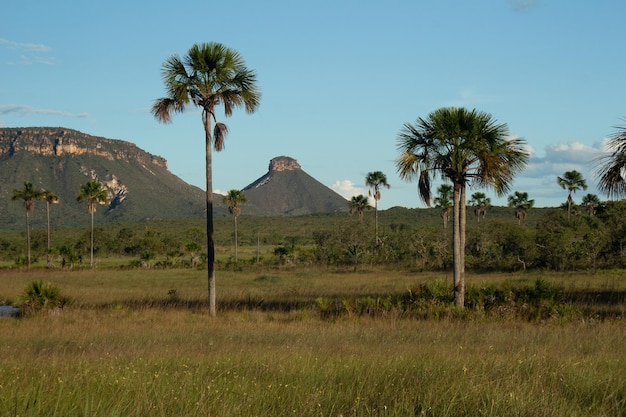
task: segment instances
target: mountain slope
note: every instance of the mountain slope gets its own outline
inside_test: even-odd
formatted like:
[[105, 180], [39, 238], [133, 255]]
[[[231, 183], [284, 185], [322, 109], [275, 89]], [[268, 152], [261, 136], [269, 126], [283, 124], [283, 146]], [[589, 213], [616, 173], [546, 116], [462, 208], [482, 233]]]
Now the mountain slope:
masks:
[[[60, 195], [60, 203], [51, 207], [51, 220], [54, 226], [76, 226], [89, 220], [86, 205], [75, 202], [80, 186], [90, 180], [96, 180], [104, 184], [108, 191], [110, 203], [97, 209], [96, 218], [97, 223], [119, 222], [126, 223], [167, 218], [205, 217], [204, 191], [188, 184], [170, 172], [165, 159], [148, 153], [129, 142], [91, 136], [71, 129], [47, 128], [0, 128], [0, 229], [22, 227], [24, 222], [24, 212], [21, 202], [11, 201], [13, 190], [22, 188], [25, 181], [31, 182], [38, 188], [44, 188]], [[37, 202], [32, 217], [34, 227], [41, 227], [46, 224], [45, 202]], [[217, 215], [229, 213], [217, 194], [215, 200], [215, 211]]]
[[271, 159], [267, 173], [247, 186], [243, 190], [249, 202], [270, 215], [302, 215], [315, 213], [328, 212], [349, 211], [348, 202], [341, 196], [316, 180], [302, 169], [295, 159], [283, 156]]

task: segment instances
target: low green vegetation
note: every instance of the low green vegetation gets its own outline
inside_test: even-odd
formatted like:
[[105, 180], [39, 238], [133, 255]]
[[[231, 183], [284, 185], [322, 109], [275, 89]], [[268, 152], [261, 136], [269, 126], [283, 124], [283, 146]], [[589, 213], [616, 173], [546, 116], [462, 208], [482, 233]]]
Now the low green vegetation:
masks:
[[454, 309], [446, 272], [405, 272], [372, 267], [356, 273], [317, 267], [252, 266], [239, 270], [218, 270], [218, 317], [209, 319], [205, 271], [192, 269], [146, 269], [2, 270], [0, 298], [17, 300], [32, 283], [42, 278], [75, 302], [53, 313], [43, 311], [25, 318], [0, 320], [0, 357], [0, 415], [41, 416], [156, 416], [189, 415], [250, 416], [269, 415], [330, 416], [617, 416], [626, 413], [626, 365], [621, 348], [626, 336], [624, 322], [626, 286], [621, 271], [590, 273], [545, 273], [469, 274], [466, 310]]

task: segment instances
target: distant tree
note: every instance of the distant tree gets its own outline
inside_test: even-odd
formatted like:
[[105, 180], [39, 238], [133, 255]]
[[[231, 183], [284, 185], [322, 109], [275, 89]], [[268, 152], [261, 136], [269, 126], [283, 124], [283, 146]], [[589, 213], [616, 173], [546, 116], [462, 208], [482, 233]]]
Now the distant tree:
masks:
[[228, 207], [229, 211], [233, 216], [234, 222], [234, 235], [235, 249], [234, 256], [236, 262], [237, 260], [237, 255], [238, 239], [237, 234], [238, 230], [237, 225], [237, 219], [241, 212], [241, 204], [247, 203], [247, 198], [244, 193], [240, 190], [233, 189], [228, 191], [227, 195], [224, 196], [223, 201]]
[[454, 213], [453, 218], [454, 298], [456, 307], [464, 307], [465, 285], [464, 281], [465, 271], [466, 189], [468, 183], [493, 187], [498, 195], [507, 192], [514, 177], [527, 163], [528, 154], [524, 149], [524, 141], [520, 138], [509, 138], [507, 124], [499, 124], [487, 113], [453, 107], [436, 109], [426, 119], [418, 118], [415, 124], [405, 124], [398, 136], [398, 150], [402, 153], [395, 162], [400, 178], [407, 180], [418, 179], [418, 189], [421, 197], [430, 207], [431, 193], [431, 179], [433, 175], [439, 174], [453, 182], [454, 192], [453, 203]]
[[[217, 122], [215, 113], [217, 106], [223, 105], [225, 117], [231, 116], [234, 109], [242, 107], [249, 113], [253, 113], [259, 105], [261, 96], [257, 88], [255, 72], [247, 68], [243, 59], [238, 52], [219, 43], [194, 44], [183, 59], [175, 54], [165, 61], [162, 68], [162, 76], [168, 96], [156, 100], [152, 108], [152, 113], [159, 122], [169, 123], [173, 114], [182, 112], [189, 106], [195, 106], [201, 109], [205, 135], [206, 161], [206, 197], [207, 219], [209, 312], [211, 317], [216, 317], [215, 281], [215, 251], [213, 213], [212, 168], [212, 150], [221, 151], [224, 147], [224, 142], [228, 129], [225, 123]], [[212, 120], [216, 123], [213, 130], [211, 124]]]
[[35, 201], [41, 199], [41, 191], [36, 189], [31, 182], [26, 181], [24, 184], [24, 188], [20, 190], [16, 189], [13, 190], [12, 201], [23, 200], [23, 206], [25, 210], [26, 226], [27, 248], [27, 267], [30, 268], [31, 260], [30, 226], [29, 215], [34, 209]]
[[599, 178], [598, 188], [610, 197], [618, 198], [626, 196], [626, 125], [616, 127], [616, 131], [608, 141], [607, 146], [610, 153], [597, 159], [598, 165], [596, 172]]
[[354, 214], [357, 213], [360, 220], [362, 220], [364, 211], [372, 208], [372, 206], [370, 205], [367, 197], [361, 194], [357, 196], [353, 196], [349, 202], [350, 214]]
[[59, 204], [59, 196], [51, 191], [43, 189], [41, 199], [46, 202], [47, 222], [47, 248], [49, 252], [51, 245], [50, 221], [50, 204]]
[[518, 223], [521, 223], [521, 221], [526, 219], [527, 211], [531, 209], [534, 205], [534, 199], [529, 199], [529, 196], [527, 192], [523, 192], [515, 191], [513, 195], [509, 195], [508, 200], [508, 205], [515, 208], [515, 216], [518, 220]]
[[579, 190], [579, 189], [586, 190], [587, 188], [586, 180], [585, 180], [580, 172], [574, 170], [572, 171], [568, 171], [564, 173], [563, 177], [557, 177], [557, 183], [564, 189], [568, 189], [568, 197], [567, 201], [568, 209], [568, 221], [571, 217], [571, 210], [573, 201], [572, 194]]
[[437, 188], [437, 192], [438, 196], [434, 198], [434, 203], [436, 207], [440, 207], [442, 210], [440, 216], [443, 221], [444, 230], [446, 228], [450, 218], [450, 213], [452, 209], [453, 187], [449, 184], [443, 184]]
[[474, 207], [474, 213], [476, 217], [478, 222], [480, 222], [480, 219], [485, 217], [487, 210], [491, 205], [491, 200], [484, 193], [480, 192], [476, 192], [472, 194], [471, 198], [468, 203]]
[[87, 210], [91, 217], [90, 246], [90, 266], [93, 267], [94, 239], [94, 215], [96, 212], [97, 204], [105, 204], [108, 200], [108, 195], [107, 191], [102, 184], [96, 181], [89, 181], [81, 186], [77, 200], [79, 202], [87, 201]]
[[368, 194], [373, 197], [375, 202], [374, 206], [375, 214], [375, 241], [379, 243], [378, 230], [378, 202], [381, 198], [380, 188], [383, 187], [390, 188], [390, 185], [388, 184], [386, 175], [380, 171], [374, 171], [367, 174], [365, 181], [365, 185], [371, 189], [368, 192]]
[[582, 203], [581, 205], [586, 209], [589, 216], [594, 216], [596, 213], [596, 209], [600, 204], [601, 202], [598, 196], [594, 194], [589, 193], [582, 197]]

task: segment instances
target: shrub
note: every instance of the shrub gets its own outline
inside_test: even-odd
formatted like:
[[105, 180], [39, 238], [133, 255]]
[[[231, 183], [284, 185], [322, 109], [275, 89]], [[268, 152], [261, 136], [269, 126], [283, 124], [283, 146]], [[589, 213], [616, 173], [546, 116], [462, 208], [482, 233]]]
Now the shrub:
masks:
[[61, 308], [69, 304], [70, 300], [66, 297], [62, 296], [58, 287], [51, 283], [40, 280], [35, 280], [28, 285], [22, 298], [22, 303], [21, 308], [24, 315], [33, 314], [39, 311]]

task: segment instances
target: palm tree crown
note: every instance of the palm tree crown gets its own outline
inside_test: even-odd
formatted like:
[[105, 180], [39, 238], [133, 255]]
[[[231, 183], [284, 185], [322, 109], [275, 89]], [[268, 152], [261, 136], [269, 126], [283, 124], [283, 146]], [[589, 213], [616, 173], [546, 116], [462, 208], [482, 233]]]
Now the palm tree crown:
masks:
[[[212, 150], [221, 151], [224, 147], [224, 139], [229, 130], [225, 124], [217, 121], [215, 111], [218, 106], [222, 106], [226, 117], [231, 116], [235, 108], [244, 107], [247, 113], [253, 113], [259, 105], [261, 96], [256, 85], [256, 73], [248, 69], [239, 53], [219, 43], [194, 44], [183, 58], [175, 54], [165, 61], [162, 67], [162, 77], [166, 91], [166, 96], [155, 101], [152, 107], [152, 113], [159, 122], [170, 123], [173, 114], [183, 112], [189, 106], [199, 107], [202, 111], [202, 120], [205, 133], [206, 173], [207, 238], [208, 246], [208, 283], [210, 316], [214, 317], [216, 313], [215, 290], [215, 252], [213, 230], [212, 163]], [[211, 128], [212, 119], [215, 123], [214, 129]]]
[[527, 192], [523, 192], [515, 191], [514, 194], [508, 196], [508, 205], [515, 208], [515, 216], [518, 220], [519, 223], [526, 218], [527, 212], [529, 210], [534, 206], [534, 199], [529, 199], [529, 196]]
[[479, 186], [491, 186], [499, 196], [507, 192], [514, 177], [524, 167], [528, 160], [528, 154], [524, 149], [524, 141], [520, 138], [508, 138], [508, 127], [504, 124], [499, 124], [487, 113], [455, 107], [435, 109], [426, 119], [418, 118], [414, 124], [406, 123], [398, 135], [398, 149], [401, 153], [396, 162], [397, 171], [402, 179], [407, 180], [417, 179], [419, 195], [429, 207], [432, 196], [431, 185], [434, 174], [451, 180], [454, 191], [453, 203], [454, 213], [454, 282], [455, 304], [461, 308], [464, 304], [464, 268], [466, 209], [466, 186], [470, 183]]
[[616, 131], [609, 140], [607, 144], [609, 154], [603, 156], [598, 159], [599, 164], [596, 170], [596, 173], [599, 179], [598, 188], [610, 197], [620, 198], [626, 195], [626, 125], [616, 127]]

